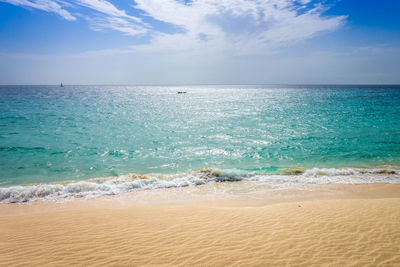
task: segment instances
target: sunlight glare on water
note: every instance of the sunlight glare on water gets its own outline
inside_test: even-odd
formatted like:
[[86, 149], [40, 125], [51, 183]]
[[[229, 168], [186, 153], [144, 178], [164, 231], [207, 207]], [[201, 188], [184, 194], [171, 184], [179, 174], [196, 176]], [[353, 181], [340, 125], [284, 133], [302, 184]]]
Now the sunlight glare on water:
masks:
[[[24, 184], [74, 179], [79, 180], [97, 177], [115, 176], [133, 172], [142, 174], [149, 173], [175, 173], [210, 168], [263, 171], [274, 173], [280, 169], [295, 166], [308, 168], [341, 167], [363, 167], [376, 164], [400, 163], [400, 88], [393, 86], [197, 86], [177, 87], [155, 86], [36, 86], [0, 86], [0, 185]], [[188, 91], [178, 95], [177, 91]]]

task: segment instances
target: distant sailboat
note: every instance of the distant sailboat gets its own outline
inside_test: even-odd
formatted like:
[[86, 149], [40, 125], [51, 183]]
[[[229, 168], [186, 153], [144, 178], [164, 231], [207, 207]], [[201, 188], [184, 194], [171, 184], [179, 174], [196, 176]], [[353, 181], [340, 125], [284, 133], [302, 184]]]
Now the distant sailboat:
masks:
[[64, 87], [62, 82], [60, 85], [60, 87]]

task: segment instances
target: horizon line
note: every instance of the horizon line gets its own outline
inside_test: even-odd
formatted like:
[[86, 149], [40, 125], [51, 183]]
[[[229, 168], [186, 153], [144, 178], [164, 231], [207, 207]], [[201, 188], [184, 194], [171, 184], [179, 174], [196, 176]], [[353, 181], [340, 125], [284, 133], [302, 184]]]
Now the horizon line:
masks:
[[[139, 84], [131, 83], [133, 84], [127, 83], [109, 83], [99, 84], [95, 83], [91, 84], [67, 84], [63, 83], [63, 86], [237, 86], [243, 85], [252, 86], [252, 85], [259, 86], [267, 85], [278, 86], [306, 86], [311, 85], [316, 86], [337, 85], [341, 86], [345, 85], [354, 86], [374, 86], [378, 85], [389, 86], [400, 86], [400, 83], [195, 83], [191, 84], [191, 83], [186, 84], [162, 83], [157, 83], [153, 84], [149, 83], [137, 83]], [[0, 86], [58, 86], [61, 84], [57, 83], [58, 84], [0, 84]]]

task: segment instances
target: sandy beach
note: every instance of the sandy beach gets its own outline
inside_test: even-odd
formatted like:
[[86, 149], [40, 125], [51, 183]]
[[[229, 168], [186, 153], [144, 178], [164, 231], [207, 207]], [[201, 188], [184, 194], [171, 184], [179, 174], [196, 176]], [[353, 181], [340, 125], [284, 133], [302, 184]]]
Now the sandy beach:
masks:
[[240, 194], [234, 190], [245, 190], [246, 184], [211, 185], [192, 188], [169, 189], [145, 191], [91, 200], [62, 203], [4, 204], [0, 206], [0, 266], [62, 266], [71, 265], [158, 266], [286, 266], [399, 266], [400, 259], [400, 185], [377, 184], [373, 185], [345, 185], [324, 186], [310, 189], [269, 192], [260, 190], [256, 193]]

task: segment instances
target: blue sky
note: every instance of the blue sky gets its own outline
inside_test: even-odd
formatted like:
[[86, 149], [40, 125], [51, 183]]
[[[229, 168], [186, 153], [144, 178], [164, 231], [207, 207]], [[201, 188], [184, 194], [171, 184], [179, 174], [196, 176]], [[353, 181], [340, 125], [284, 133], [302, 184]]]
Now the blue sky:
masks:
[[135, 0], [0, 0], [0, 84], [55, 84], [61, 81], [70, 84], [148, 84], [295, 83], [400, 83], [400, 0], [236, 0]]

